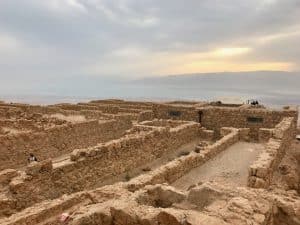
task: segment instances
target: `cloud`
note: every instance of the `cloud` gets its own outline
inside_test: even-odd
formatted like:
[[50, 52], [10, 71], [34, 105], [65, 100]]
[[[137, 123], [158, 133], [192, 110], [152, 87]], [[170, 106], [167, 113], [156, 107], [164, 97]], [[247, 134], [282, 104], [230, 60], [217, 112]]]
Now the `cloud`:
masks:
[[46, 4], [44, 5], [50, 9], [48, 10], [53, 10], [59, 12], [67, 12], [74, 11], [86, 13], [87, 11], [86, 7], [81, 3], [77, 0], [49, 0], [51, 1], [46, 1], [41, 4]]
[[66, 78], [74, 76], [114, 76], [135, 77], [168, 73], [185, 72], [224, 70], [230, 69], [235, 70], [250, 68], [269, 69], [273, 68], [277, 69], [300, 70], [300, 48], [298, 42], [299, 38], [300, 2], [296, 0], [254, 0], [250, 1], [236, 0], [192, 0], [188, 1], [176, 0], [148, 0], [144, 1], [136, 0], [50, 0], [46, 1], [32, 0], [23, 1], [13, 0], [1, 0], [0, 5], [0, 76], [2, 83], [13, 78], [33, 80], [46, 80], [62, 77]]
[[11, 36], [7, 34], [1, 34], [0, 32], [0, 53], [4, 54], [6, 53], [10, 53], [16, 51], [19, 46], [19, 44], [15, 37]]
[[245, 54], [251, 51], [251, 49], [247, 47], [227, 47], [225, 48], [221, 48], [214, 51], [213, 54], [217, 57], [227, 57], [240, 55]]

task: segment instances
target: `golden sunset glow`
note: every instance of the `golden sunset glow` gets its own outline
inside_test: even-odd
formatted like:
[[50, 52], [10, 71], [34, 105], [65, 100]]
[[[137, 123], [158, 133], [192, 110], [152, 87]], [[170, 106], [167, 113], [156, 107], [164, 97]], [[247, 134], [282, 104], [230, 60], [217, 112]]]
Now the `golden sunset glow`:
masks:
[[186, 62], [180, 65], [170, 68], [166, 70], [162, 71], [162, 73], [172, 74], [177, 73], [196, 73], [200, 71], [204, 73], [208, 72], [216, 72], [247, 71], [270, 70], [279, 70], [290, 71], [294, 69], [294, 65], [288, 62], [284, 63], [285, 62], [246, 62], [242, 63], [229, 61], [214, 60], [208, 61], [203, 60], [201, 61], [194, 61]]
[[[70, 77], [94, 77], [116, 79], [120, 77], [127, 79], [133, 79], [151, 76], [164, 76], [176, 74], [218, 72], [228, 71], [232, 72], [265, 70], [293, 72], [300, 71], [300, 27], [299, 0], [255, 0], [251, 1], [231, 0], [226, 4], [222, 1], [202, 1], [196, 0], [186, 1], [159, 1], [151, 0], [144, 4], [137, 0], [60, 0], [38, 1], [34, 0], [22, 1], [1, 0], [0, 7], [0, 59], [1, 65], [0, 69], [2, 88], [6, 88], [5, 82], [13, 84], [17, 79], [22, 89], [27, 86], [22, 84], [31, 80], [53, 80], [61, 76], [66, 79]], [[19, 10], [24, 8], [29, 12], [24, 15]], [[41, 21], [50, 26], [41, 26]]]
[[200, 71], [204, 73], [217, 72], [223, 72], [228, 71], [232, 72], [243, 71], [271, 70], [288, 71], [292, 71], [296, 69], [296, 65], [292, 62], [270, 61], [263, 61], [247, 60], [247, 54], [251, 54], [252, 48], [248, 47], [226, 47], [204, 52], [197, 52], [186, 54], [178, 54], [174, 55], [164, 54], [164, 55], [155, 57], [156, 60], [163, 60], [168, 59], [167, 68], [162, 68], [159, 74], [174, 74], [193, 73], [197, 73]]
[[246, 47], [237, 47], [233, 48], [221, 48], [214, 51], [213, 54], [214, 55], [218, 57], [228, 57], [238, 55], [244, 54], [248, 53], [251, 49]]

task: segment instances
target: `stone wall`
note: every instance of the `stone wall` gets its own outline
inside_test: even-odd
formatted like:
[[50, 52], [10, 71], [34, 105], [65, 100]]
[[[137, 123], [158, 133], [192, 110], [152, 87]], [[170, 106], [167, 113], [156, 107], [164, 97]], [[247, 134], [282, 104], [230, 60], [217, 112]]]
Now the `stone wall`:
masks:
[[147, 109], [151, 109], [153, 105], [157, 104], [153, 102], [134, 101], [129, 101], [113, 99], [108, 99], [106, 100], [97, 100], [88, 102], [87, 104], [92, 105], [104, 105], [108, 106], [115, 105], [119, 106], [122, 108], [137, 108], [146, 110]]
[[6, 119], [21, 113], [21, 110], [19, 108], [7, 105], [0, 105], [0, 119], [1, 117]]
[[[138, 190], [148, 184], [172, 183], [192, 169], [202, 165], [233, 144], [241, 140], [257, 139], [261, 142], [266, 143], [267, 147], [258, 160], [258, 164], [250, 168], [249, 181], [250, 187], [268, 187], [272, 179], [272, 175], [295, 135], [295, 117], [291, 110], [273, 112], [263, 109], [251, 109], [216, 107], [201, 108], [191, 104], [184, 107], [164, 104], [158, 105], [144, 104], [114, 100], [96, 102], [91, 104], [80, 104], [74, 108], [68, 106], [42, 107], [23, 105], [6, 106], [0, 113], [6, 119], [7, 111], [11, 117], [18, 117], [22, 112], [31, 113], [46, 114], [61, 113], [65, 115], [84, 115], [86, 119], [109, 120], [104, 122], [118, 130], [121, 126], [112, 122], [124, 121], [124, 126], [131, 125], [131, 120], [145, 121], [134, 126], [129, 130], [124, 131], [125, 135], [121, 139], [98, 143], [92, 147], [80, 147], [74, 150], [70, 149], [64, 157], [54, 160], [49, 159], [31, 164], [19, 170], [9, 169], [0, 171], [0, 217], [16, 214], [6, 218], [0, 219], [0, 224], [7, 225], [37, 224], [52, 225], [57, 223], [58, 216], [63, 212], [70, 212], [72, 219], [71, 224], [81, 224], [102, 223], [107, 213], [118, 224], [128, 223], [132, 224], [143, 223], [148, 224], [155, 209], [171, 213], [177, 210], [184, 215], [196, 212], [194, 207], [191, 212], [173, 207], [165, 210], [160, 198], [149, 207], [144, 205], [126, 204], [138, 196]], [[254, 218], [253, 223], [265, 224], [272, 220], [270, 212], [277, 214], [272, 224], [293, 224], [299, 217], [299, 201], [293, 192], [289, 193], [283, 192], [282, 198], [276, 196], [277, 189], [273, 192], [269, 190], [248, 188], [229, 188], [228, 192], [231, 199], [216, 198], [214, 212], [209, 211], [209, 215], [219, 215], [217, 224], [234, 222], [240, 224], [237, 218], [243, 218], [245, 223], [252, 223], [248, 218]], [[81, 192], [81, 190], [91, 189], [117, 181], [124, 177], [125, 173], [137, 167], [145, 169], [148, 163], [199, 137], [216, 143], [207, 145], [203, 145], [186, 155], [179, 154], [176, 159], [154, 170], [135, 178], [128, 182], [122, 182], [96, 189], [92, 191]], [[71, 136], [61, 137], [68, 140], [66, 144], [70, 144], [68, 139], [76, 139], [78, 133], [84, 134], [78, 142], [84, 139], [88, 144], [92, 135], [103, 135], [96, 132], [97, 128], [89, 133], [85, 133], [86, 127], [79, 128], [73, 135], [73, 130], [66, 130]], [[189, 200], [205, 201], [210, 197], [210, 193], [198, 191], [193, 195], [188, 195]], [[266, 209], [264, 201], [258, 193], [269, 193], [272, 207]], [[206, 220], [201, 206], [196, 210], [202, 214], [194, 218], [200, 219], [204, 222], [213, 223], [212, 220]], [[291, 204], [286, 205], [280, 201], [287, 200], [287, 195], [291, 196]], [[165, 196], [168, 201], [173, 198], [168, 189]], [[14, 124], [3, 120], [2, 125], [14, 127]], [[30, 130], [31, 123], [24, 122], [20, 127], [26, 127]], [[233, 192], [244, 190], [245, 195], [233, 195]], [[199, 109], [203, 110], [201, 117], [202, 125], [199, 124]], [[71, 126], [57, 126], [57, 129], [80, 125], [76, 123]], [[248, 121], [248, 117], [263, 118], [258, 120]], [[224, 216], [224, 209], [229, 206], [228, 216]], [[59, 135], [51, 141], [60, 143]], [[149, 193], [149, 186], [140, 192]], [[167, 120], [153, 119], [155, 117], [175, 120]], [[169, 220], [166, 224], [175, 224], [173, 220]], [[184, 223], [181, 217], [176, 224]], [[42, 140], [34, 145], [40, 144], [49, 140]], [[250, 199], [259, 200], [249, 204]], [[190, 123], [179, 119], [194, 121]], [[118, 201], [120, 197], [124, 197], [123, 201]], [[96, 122], [89, 120], [86, 124]], [[43, 201], [47, 199], [55, 199], [52, 201]], [[292, 117], [282, 119], [286, 115]], [[150, 223], [159, 221], [152, 219]], [[275, 126], [278, 120], [282, 122]], [[234, 127], [220, 127], [224, 125]], [[138, 213], [143, 216], [137, 218]], [[111, 127], [106, 128], [111, 131]]]
[[138, 124], [143, 125], [149, 126], [162, 127], [168, 127], [173, 128], [186, 123], [185, 121], [178, 120], [174, 120], [168, 119], [170, 120], [160, 119], [155, 119], [150, 121], [148, 120], [149, 121], [144, 121]]
[[152, 104], [146, 104], [141, 102], [137, 103], [131, 102], [119, 102], [115, 103], [108, 101], [107, 102], [97, 103], [93, 102], [85, 103], [80, 103], [77, 105], [92, 106], [97, 107], [98, 110], [100, 110], [105, 113], [113, 113], [111, 114], [123, 112], [124, 113], [139, 113], [143, 111], [151, 110], [152, 108]]
[[[80, 105], [62, 104], [47, 106], [21, 105], [17, 104], [19, 105], [6, 105], [5, 107], [10, 110], [10, 114], [11, 116], [15, 116], [22, 113], [31, 114], [37, 113], [41, 114], [45, 114], [49, 115], [54, 114], [62, 114], [67, 116], [72, 115], [81, 115], [86, 116], [87, 119], [98, 119], [103, 118], [103, 114], [107, 112], [102, 112], [101, 110], [94, 106], [88, 105]], [[1, 105], [0, 107], [0, 118], [1, 116]]]
[[264, 143], [268, 142], [269, 140], [273, 135], [274, 129], [272, 128], [260, 128], [258, 134], [258, 140], [259, 142]]
[[98, 110], [98, 108], [96, 106], [88, 105], [69, 104], [65, 103], [66, 104], [62, 104], [52, 105], [55, 107], [65, 110], [72, 110], [76, 111], [85, 110]]
[[186, 106], [178, 106], [163, 104], [158, 104], [153, 106], [154, 117], [157, 118], [181, 120], [186, 120], [191, 121], [200, 122], [202, 126], [215, 131], [215, 135], [219, 136], [221, 127], [249, 128], [250, 128], [250, 138], [258, 141], [258, 133], [260, 128], [273, 128], [285, 117], [292, 117], [295, 119], [293, 121], [296, 125], [298, 117], [298, 113], [296, 109], [291, 108], [284, 110], [270, 110], [262, 108], [229, 107], [206, 106], [202, 107]]
[[160, 119], [169, 119], [182, 120], [199, 122], [198, 113], [198, 112], [195, 107], [191, 106], [176, 106], [164, 104], [156, 104], [158, 105], [154, 105], [153, 108], [154, 117]]
[[30, 114], [37, 113], [45, 114], [49, 113], [55, 113], [59, 111], [60, 109], [60, 108], [53, 106], [46, 106], [34, 105], [22, 104], [14, 103], [12, 104], [7, 104], [1, 105], [0, 103], [0, 108], [5, 107], [10, 111], [11, 116], [15, 116], [19, 114], [24, 113]]
[[17, 208], [23, 208], [46, 199], [51, 199], [59, 197], [63, 194], [70, 193], [92, 188], [96, 186], [101, 186], [102, 182], [139, 166], [142, 166], [187, 143], [199, 138], [199, 133], [200, 125], [197, 123], [190, 122], [174, 128], [168, 128], [158, 127], [149, 132], [141, 132], [137, 134], [128, 135], [122, 138], [104, 143], [91, 148], [74, 150], [71, 156], [71, 160], [52, 165], [51, 161], [45, 161], [38, 163], [29, 165], [23, 174], [13, 178], [9, 185], [10, 195], [16, 200]]
[[140, 122], [145, 121], [150, 121], [154, 119], [154, 114], [152, 110], [145, 110], [147, 111], [143, 111], [139, 113], [138, 121]]
[[[214, 158], [218, 154], [240, 140], [240, 130], [233, 128], [226, 128], [227, 134], [219, 140], [213, 144], [200, 151], [199, 153], [193, 152], [186, 156], [183, 156], [168, 163], [155, 170], [148, 173], [135, 178], [126, 184], [127, 188], [132, 191], [139, 189], [147, 185], [153, 184], [172, 183], [194, 168], [198, 167], [202, 165], [210, 159]], [[232, 132], [228, 132], [229, 129]]]
[[121, 137], [132, 125], [130, 120], [126, 118], [118, 119], [120, 120], [114, 120], [100, 121], [96, 120], [72, 124], [63, 125], [59, 126], [39, 132], [22, 133], [14, 135], [2, 135], [0, 138], [0, 170], [7, 168], [17, 168], [26, 165], [29, 153], [33, 153], [40, 161], [45, 159], [57, 157], [64, 154], [70, 153], [73, 149], [86, 147], [96, 145], [97, 143]]
[[94, 119], [103, 119], [105, 118], [105, 114], [101, 111], [95, 110], [82, 110], [78, 111], [70, 110], [59, 109], [54, 112], [51, 112], [45, 113], [50, 116], [53, 115], [57, 114], [61, 114], [65, 116], [83, 116], [87, 119], [89, 120]]
[[[70, 210], [70, 208], [75, 207], [80, 204], [90, 204], [94, 201], [90, 193], [86, 192], [80, 192], [71, 195], [65, 196], [59, 199], [57, 199], [36, 205], [28, 208], [10, 217], [6, 218], [1, 218], [1, 212], [7, 211], [7, 215], [11, 214], [15, 212], [15, 210], [10, 212], [9, 209], [1, 208], [0, 206], [0, 225], [30, 225], [37, 224], [41, 223], [47, 225], [57, 225], [57, 216], [63, 212]], [[43, 221], [47, 220], [54, 217], [55, 222], [49, 223], [43, 223]], [[114, 195], [111, 196], [107, 193], [106, 196], [103, 196], [103, 200], [109, 197], [113, 197]], [[97, 190], [93, 192], [100, 193]]]
[[[273, 111], [264, 109], [249, 109], [237, 108], [215, 107], [205, 107], [203, 108], [198, 108], [198, 110], [202, 112], [201, 124], [205, 127], [219, 132], [220, 128], [223, 127], [249, 128], [250, 128], [250, 137], [253, 139], [258, 140], [258, 132], [260, 128], [274, 128], [285, 116], [293, 117], [293, 123], [297, 124], [298, 112], [294, 110]], [[256, 118], [260, 118], [263, 120], [252, 120]]]
[[273, 173], [277, 168], [285, 154], [286, 149], [289, 148], [296, 134], [296, 127], [294, 123], [294, 118], [290, 117], [286, 117], [275, 127], [272, 133], [272, 136], [267, 143], [264, 151], [260, 154], [258, 159], [251, 165], [249, 170], [248, 185], [249, 187], [260, 188], [267, 188], [271, 184]]

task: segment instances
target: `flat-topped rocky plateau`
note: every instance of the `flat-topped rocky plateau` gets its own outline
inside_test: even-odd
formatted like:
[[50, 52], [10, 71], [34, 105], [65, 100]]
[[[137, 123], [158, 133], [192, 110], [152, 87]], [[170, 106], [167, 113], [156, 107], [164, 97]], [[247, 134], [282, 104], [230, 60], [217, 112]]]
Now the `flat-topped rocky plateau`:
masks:
[[[58, 224], [81, 225], [300, 225], [300, 141], [296, 138], [299, 133], [297, 126], [299, 112], [293, 107], [285, 107], [280, 110], [272, 110], [260, 105], [226, 104], [221, 103], [177, 101], [161, 103], [125, 101], [112, 99], [73, 104], [60, 104], [45, 106], [0, 102], [0, 225], [54, 225]], [[31, 152], [39, 161], [29, 163], [27, 159]]]

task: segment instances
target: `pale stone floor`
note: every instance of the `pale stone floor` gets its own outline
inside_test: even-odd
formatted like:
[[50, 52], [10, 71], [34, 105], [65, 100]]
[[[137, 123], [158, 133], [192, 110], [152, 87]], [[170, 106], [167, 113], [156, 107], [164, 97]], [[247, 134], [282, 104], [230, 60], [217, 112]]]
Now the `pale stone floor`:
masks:
[[192, 170], [188, 173], [176, 181], [172, 185], [177, 188], [184, 190], [188, 189], [191, 185], [199, 183], [199, 182], [216, 181], [223, 184], [229, 184], [235, 186], [246, 186], [247, 182], [248, 172], [249, 167], [255, 160], [259, 154], [264, 148], [264, 144], [243, 142], [238, 142], [219, 154], [214, 158], [210, 160], [203, 165]]

